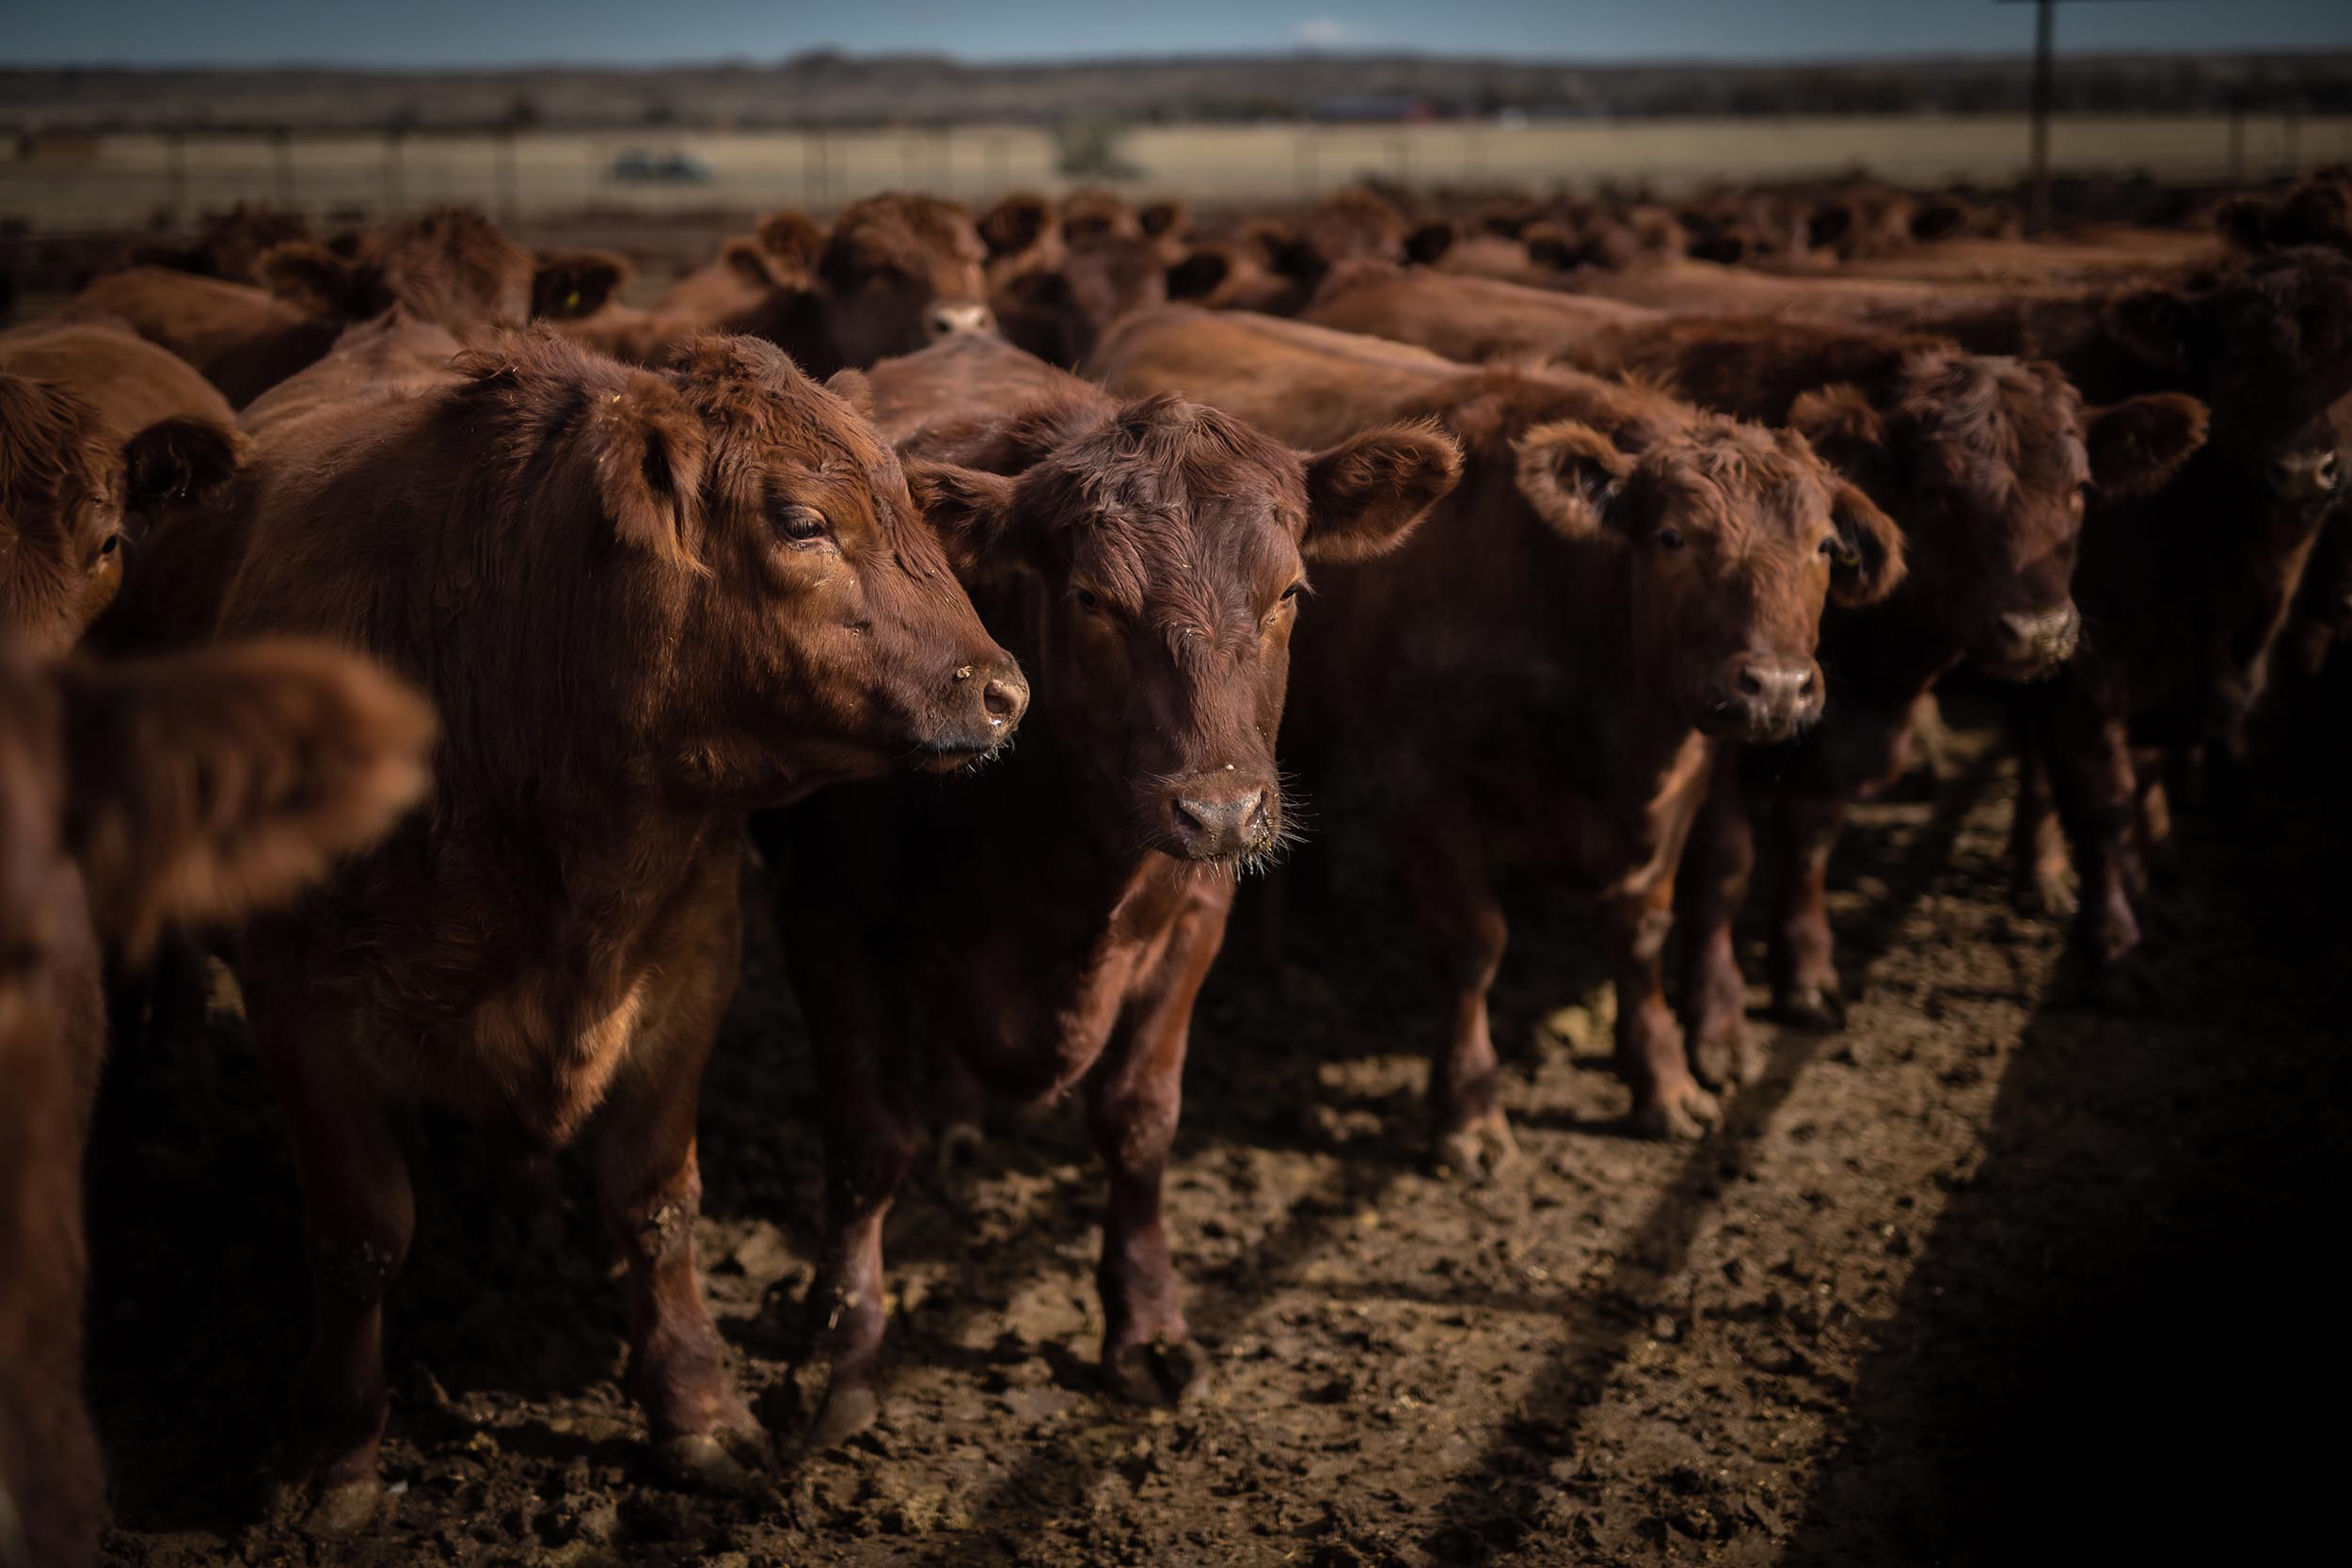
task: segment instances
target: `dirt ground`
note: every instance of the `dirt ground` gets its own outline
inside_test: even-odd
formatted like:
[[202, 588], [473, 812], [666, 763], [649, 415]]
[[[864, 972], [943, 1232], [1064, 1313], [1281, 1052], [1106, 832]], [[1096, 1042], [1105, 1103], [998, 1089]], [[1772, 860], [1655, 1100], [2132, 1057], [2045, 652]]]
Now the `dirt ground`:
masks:
[[[2342, 752], [2272, 768], [2262, 811], [2226, 834], [2187, 816], [2156, 925], [2152, 985], [2125, 1012], [2074, 1002], [2056, 930], [2009, 909], [2002, 856], [2012, 779], [1980, 714], [1963, 727], [1939, 789], [1863, 812], [1837, 867], [1836, 911], [1857, 1006], [1843, 1036], [1769, 1032], [1770, 1069], [1708, 1142], [1672, 1147], [1626, 1137], [1582, 911], [1525, 888], [1495, 1009], [1523, 1161], [1498, 1184], [1465, 1187], [1421, 1164], [1416, 1098], [1435, 1014], [1400, 909], [1374, 884], [1293, 927], [1272, 970], [1224, 965], [1200, 1015], [1168, 1218], [1210, 1373], [1182, 1409], [1136, 1409], [1097, 1390], [1097, 1178], [1071, 1109], [1001, 1121], [976, 1168], [914, 1182], [888, 1227], [895, 1306], [882, 1423], [842, 1452], [784, 1457], [753, 1496], [706, 1498], [653, 1479], [618, 1386], [624, 1298], [580, 1170], [531, 1173], [456, 1128], [428, 1129], [418, 1246], [389, 1311], [393, 1507], [374, 1537], [329, 1547], [263, 1522], [264, 1470], [306, 1322], [291, 1178], [267, 1099], [233, 1018], [216, 1014], [210, 1043], [119, 1063], [97, 1150], [94, 1393], [117, 1475], [110, 1563], [919, 1564], [1970, 1563], [2261, 1560], [2339, 1522], [2347, 1362], [2332, 1243], [2344, 1238], [2348, 1094], [2343, 888]], [[704, 1100], [702, 1259], [756, 1409], [783, 1434], [807, 1419], [811, 1388], [795, 1377], [820, 1188], [807, 1042], [757, 917], [744, 982]]]

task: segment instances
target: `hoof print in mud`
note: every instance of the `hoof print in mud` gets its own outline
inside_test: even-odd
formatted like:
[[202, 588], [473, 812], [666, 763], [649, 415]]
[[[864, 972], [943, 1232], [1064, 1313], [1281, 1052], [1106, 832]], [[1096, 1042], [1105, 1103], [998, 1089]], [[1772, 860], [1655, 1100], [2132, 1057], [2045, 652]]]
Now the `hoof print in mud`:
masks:
[[1115, 1349], [1105, 1359], [1104, 1372], [1106, 1383], [1117, 1396], [1137, 1404], [1173, 1406], [1183, 1403], [1199, 1386], [1207, 1366], [1207, 1354], [1193, 1340], [1160, 1338]]

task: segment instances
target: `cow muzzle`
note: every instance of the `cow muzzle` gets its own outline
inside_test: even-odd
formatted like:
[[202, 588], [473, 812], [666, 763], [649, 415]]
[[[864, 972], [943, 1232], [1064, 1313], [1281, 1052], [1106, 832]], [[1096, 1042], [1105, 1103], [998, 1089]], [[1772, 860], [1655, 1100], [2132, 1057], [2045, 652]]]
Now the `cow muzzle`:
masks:
[[1275, 845], [1279, 827], [1278, 793], [1270, 779], [1230, 768], [1177, 782], [1166, 793], [1164, 830], [1175, 854], [1198, 862], [1232, 861], [1265, 852]]
[[2077, 609], [2070, 602], [2055, 610], [2006, 612], [1998, 617], [1988, 646], [1976, 660], [1990, 676], [2010, 681], [2027, 681], [2047, 678], [2074, 654], [2079, 642], [2081, 625]]
[[1733, 736], [1752, 743], [1766, 744], [1786, 740], [1820, 716], [1823, 704], [1823, 680], [1818, 664], [1811, 658], [1774, 655], [1747, 655], [1726, 663], [1714, 681], [1704, 705], [1705, 729], [1712, 734]]
[[926, 310], [924, 321], [927, 336], [933, 341], [958, 336], [985, 334], [994, 330], [995, 323], [989, 306], [977, 301], [938, 302]]
[[945, 772], [986, 757], [1009, 739], [1025, 713], [1029, 700], [1029, 688], [1019, 667], [1009, 659], [998, 663], [961, 665], [951, 673], [944, 721], [937, 734], [922, 747], [926, 770]]

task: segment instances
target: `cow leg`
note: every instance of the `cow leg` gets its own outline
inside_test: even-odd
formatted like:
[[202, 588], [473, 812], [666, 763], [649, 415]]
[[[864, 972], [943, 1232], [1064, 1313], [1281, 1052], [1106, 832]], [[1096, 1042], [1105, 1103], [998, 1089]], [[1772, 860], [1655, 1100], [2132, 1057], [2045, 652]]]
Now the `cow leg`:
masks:
[[1189, 1337], [1161, 1213], [1162, 1176], [1178, 1121], [1190, 1017], [1202, 982], [1222, 943], [1227, 910], [1221, 907], [1189, 909], [1182, 918], [1149, 992], [1134, 1000], [1119, 1038], [1087, 1083], [1091, 1131], [1108, 1176], [1108, 1197], [1098, 1284], [1104, 1312], [1104, 1368], [1114, 1388], [1137, 1402], [1174, 1403], [1197, 1378], [1205, 1363]]
[[2051, 801], [2045, 715], [2038, 711], [2019, 714], [2012, 704], [2010, 730], [2018, 759], [2018, 781], [2010, 847], [2013, 899], [2020, 909], [2059, 919], [2073, 913], [2077, 906], [2066, 844]]
[[813, 1449], [830, 1448], [872, 1426], [879, 1413], [879, 1364], [886, 1320], [882, 1243], [884, 1218], [914, 1155], [914, 1127], [883, 1095], [874, 1067], [864, 1058], [860, 1042], [819, 1036], [820, 1100], [826, 1117], [828, 1251], [810, 1303], [822, 1316], [821, 1340], [830, 1370], [827, 1391], [808, 1440]]
[[305, 1527], [323, 1534], [347, 1534], [371, 1521], [380, 1497], [376, 1461], [389, 1406], [382, 1358], [382, 1303], [411, 1243], [414, 1221], [413, 1192], [395, 1112], [357, 1071], [338, 1069], [333, 1043], [350, 1033], [317, 1029], [307, 1041], [292, 1038], [257, 1016], [255, 1029], [287, 1120], [302, 1201], [302, 1229], [314, 1296], [315, 1324], [295, 1384], [296, 1465], [314, 1492]]
[[1782, 802], [1780, 846], [1785, 857], [1778, 890], [1780, 906], [1773, 930], [1773, 975], [1776, 1011], [1786, 1020], [1804, 1027], [1834, 1031], [1845, 1026], [1847, 1007], [1834, 957], [1834, 938], [1827, 912], [1826, 881], [1829, 861], [1848, 810], [1843, 800], [1790, 800]]
[[732, 882], [725, 926], [691, 971], [677, 974], [615, 1076], [595, 1127], [594, 1168], [602, 1217], [628, 1261], [630, 1298], [630, 1353], [625, 1386], [643, 1409], [660, 1464], [681, 1481], [723, 1485], [740, 1482], [744, 1472], [727, 1444], [756, 1455], [760, 1432], [739, 1393], [723, 1343], [708, 1313], [694, 1257], [693, 1230], [702, 1199], [695, 1135], [702, 1076], [739, 969]]
[[2129, 892], [2130, 845], [2137, 791], [2130, 752], [2121, 722], [2087, 714], [2057, 735], [2050, 752], [2052, 784], [2061, 821], [2082, 874], [2081, 896], [2074, 935], [2082, 957], [2095, 973], [2109, 972], [2137, 948], [2140, 936]]
[[[1450, 1029], [1433, 1055], [1429, 1101], [1438, 1160], [1448, 1168], [1477, 1180], [1488, 1176], [1516, 1157], [1516, 1146], [1499, 1099], [1499, 1061], [1490, 1037], [1487, 995], [1507, 942], [1508, 927], [1483, 855], [1464, 830], [1434, 828], [1399, 845], [1400, 871], [1417, 913], [1433, 942], [1440, 977], [1453, 998]], [[1443, 821], [1435, 812], [1419, 820]]]
[[1683, 1014], [1692, 1057], [1699, 1078], [1708, 1085], [1754, 1082], [1763, 1064], [1746, 1022], [1746, 987], [1735, 948], [1735, 924], [1747, 896], [1754, 859], [1754, 835], [1737, 772], [1737, 751], [1722, 747], [1708, 795], [1686, 845], [1678, 884], [1684, 937]]
[[1662, 981], [1662, 952], [1672, 927], [1674, 877], [1662, 874], [1648, 891], [1609, 899], [1603, 907], [1604, 942], [1616, 992], [1616, 1044], [1619, 1065], [1634, 1089], [1633, 1126], [1646, 1136], [1693, 1139], [1721, 1119], [1717, 1101], [1692, 1077], [1681, 1031], [1665, 1003]]

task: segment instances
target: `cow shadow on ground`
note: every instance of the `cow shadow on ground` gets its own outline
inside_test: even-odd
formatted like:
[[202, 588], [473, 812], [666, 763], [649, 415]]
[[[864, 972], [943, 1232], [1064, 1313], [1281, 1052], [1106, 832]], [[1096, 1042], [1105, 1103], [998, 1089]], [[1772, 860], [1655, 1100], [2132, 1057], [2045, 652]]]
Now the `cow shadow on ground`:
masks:
[[1851, 1394], [1851, 1434], [1824, 1466], [1782, 1560], [1802, 1565], [2266, 1560], [2303, 1555], [2322, 1521], [2311, 1505], [2336, 1493], [2352, 1362], [2334, 1329], [2343, 1290], [2333, 1256], [2352, 1193], [2352, 1060], [2344, 1050], [2352, 992], [2343, 887], [2352, 835], [2319, 785], [2352, 759], [2339, 754], [2321, 767], [2270, 769], [2256, 832], [2220, 833], [2191, 817], [2183, 824], [2170, 908], [2150, 941], [2163, 982], [2156, 1008], [2118, 1015], [2046, 1004], [2030, 1022], [1998, 1089], [1979, 1166], [1953, 1194]]

